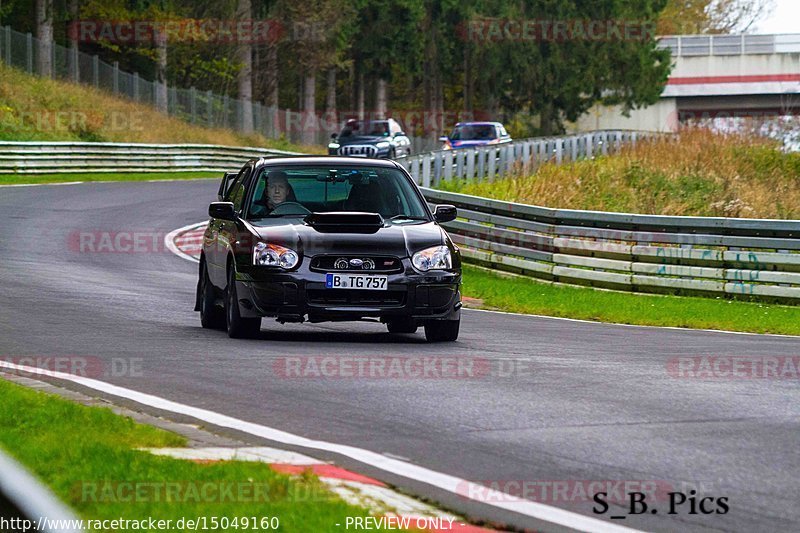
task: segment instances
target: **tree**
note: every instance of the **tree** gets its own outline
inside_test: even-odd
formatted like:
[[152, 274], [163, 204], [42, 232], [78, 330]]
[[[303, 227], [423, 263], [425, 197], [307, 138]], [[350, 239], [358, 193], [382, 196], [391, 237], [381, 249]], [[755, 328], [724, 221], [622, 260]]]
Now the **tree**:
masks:
[[308, 0], [287, 5], [287, 13], [291, 26], [289, 37], [302, 80], [303, 142], [311, 144], [316, 141], [316, 133], [320, 128], [316, 114], [316, 95], [317, 73], [321, 70], [331, 68], [339, 63], [344, 48], [342, 36], [348, 25], [353, 13], [352, 5], [334, 0]]
[[53, 52], [53, 4], [52, 0], [36, 0], [35, 8], [36, 26], [36, 36], [39, 44], [37, 58], [37, 72], [42, 76], [51, 77], [53, 74], [52, 56]]
[[774, 6], [774, 0], [669, 0], [658, 21], [658, 31], [659, 35], [702, 34], [706, 33], [717, 34], [745, 33]]
[[[253, 83], [252, 68], [253, 70], [252, 57], [252, 45], [250, 41], [245, 39], [239, 39], [237, 50], [237, 58], [240, 68], [237, 76], [238, 88], [238, 95], [242, 102], [242, 116], [241, 129], [246, 133], [252, 133], [254, 125], [253, 122], [253, 108], [252, 103]], [[252, 10], [250, 0], [238, 0], [236, 16], [236, 20], [245, 24], [252, 21]]]

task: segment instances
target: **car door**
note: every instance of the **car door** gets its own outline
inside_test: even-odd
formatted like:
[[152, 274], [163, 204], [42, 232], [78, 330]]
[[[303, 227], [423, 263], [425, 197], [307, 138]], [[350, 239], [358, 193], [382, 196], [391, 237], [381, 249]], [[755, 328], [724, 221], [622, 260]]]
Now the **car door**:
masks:
[[[238, 240], [239, 236], [239, 223], [236, 221], [224, 220], [220, 220], [218, 233], [216, 250], [218, 254], [218, 259], [220, 286], [225, 286], [227, 282], [227, 270], [226, 272], [228, 252], [234, 250], [235, 244]], [[237, 216], [243, 216], [244, 208], [253, 168], [253, 162], [247, 164], [231, 189], [228, 200], [234, 204], [234, 210]]]
[[[230, 221], [212, 218], [209, 222], [209, 226], [205, 235], [204, 246], [210, 281], [217, 287], [222, 288], [227, 284], [226, 270], [227, 248], [229, 238], [225, 231], [230, 231]], [[244, 182], [249, 175], [253, 165], [249, 161], [238, 174], [233, 183], [228, 188], [221, 201], [233, 202], [236, 192], [241, 190]]]

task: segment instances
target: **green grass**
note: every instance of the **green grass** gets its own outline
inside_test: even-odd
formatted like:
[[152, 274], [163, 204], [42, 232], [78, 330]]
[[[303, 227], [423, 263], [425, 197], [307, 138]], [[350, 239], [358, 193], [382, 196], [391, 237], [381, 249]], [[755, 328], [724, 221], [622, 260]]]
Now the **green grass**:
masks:
[[800, 307], [745, 302], [723, 299], [635, 294], [582, 287], [573, 287], [543, 282], [524, 277], [499, 275], [478, 267], [467, 265], [464, 269], [464, 283], [462, 291], [465, 296], [480, 299], [480, 307], [511, 312], [626, 324], [724, 330], [746, 332], [800, 335]]
[[[88, 407], [0, 380], [0, 445], [38, 476], [84, 519], [171, 519], [203, 517], [279, 517], [281, 531], [335, 531], [347, 516], [368, 516], [366, 510], [348, 505], [333, 495], [313, 476], [290, 477], [276, 473], [265, 464], [246, 462], [224, 462], [205, 464], [157, 456], [135, 449], [141, 447], [173, 447], [186, 445], [182, 437], [151, 427], [138, 424], [105, 408]], [[228, 482], [254, 495], [253, 488], [260, 487], [259, 498], [233, 496], [234, 501], [207, 501], [192, 496], [188, 488]], [[180, 483], [183, 496], [179, 501], [156, 501], [154, 488], [146, 496], [123, 501], [130, 493], [120, 482], [139, 483], [139, 487], [166, 487], [165, 483]]]
[[70, 141], [148, 143], [197, 143], [270, 148], [307, 153], [327, 153], [324, 146], [294, 144], [283, 138], [269, 139], [257, 133], [246, 135], [224, 128], [209, 128], [191, 124], [188, 117], [166, 116], [148, 105], [140, 104], [92, 87], [33, 76], [0, 63], [0, 141]]
[[0, 185], [51, 183], [90, 182], [119, 181], [144, 181], [157, 180], [198, 179], [208, 178], [221, 179], [223, 173], [201, 172], [155, 172], [153, 173], [72, 173], [50, 174], [0, 174]]

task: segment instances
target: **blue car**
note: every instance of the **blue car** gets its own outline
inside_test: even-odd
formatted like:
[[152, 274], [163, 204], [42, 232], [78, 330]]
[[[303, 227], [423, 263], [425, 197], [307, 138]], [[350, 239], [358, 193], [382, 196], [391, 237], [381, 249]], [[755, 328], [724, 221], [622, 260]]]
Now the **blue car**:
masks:
[[464, 148], [468, 148], [499, 144], [510, 143], [512, 140], [502, 123], [496, 122], [465, 122], [456, 124], [454, 129], [449, 136], [442, 136], [439, 140], [443, 142], [443, 149], [447, 150]]

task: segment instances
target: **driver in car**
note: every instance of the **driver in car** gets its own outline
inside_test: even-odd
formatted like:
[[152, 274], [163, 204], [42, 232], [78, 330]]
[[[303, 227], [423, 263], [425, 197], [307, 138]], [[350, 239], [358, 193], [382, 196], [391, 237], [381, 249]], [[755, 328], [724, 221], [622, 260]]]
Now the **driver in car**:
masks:
[[255, 207], [258, 208], [259, 214], [263, 213], [266, 214], [271, 212], [282, 203], [289, 202], [297, 202], [293, 189], [289, 183], [287, 173], [278, 170], [269, 172], [267, 176], [267, 184], [259, 201], [255, 202]]

